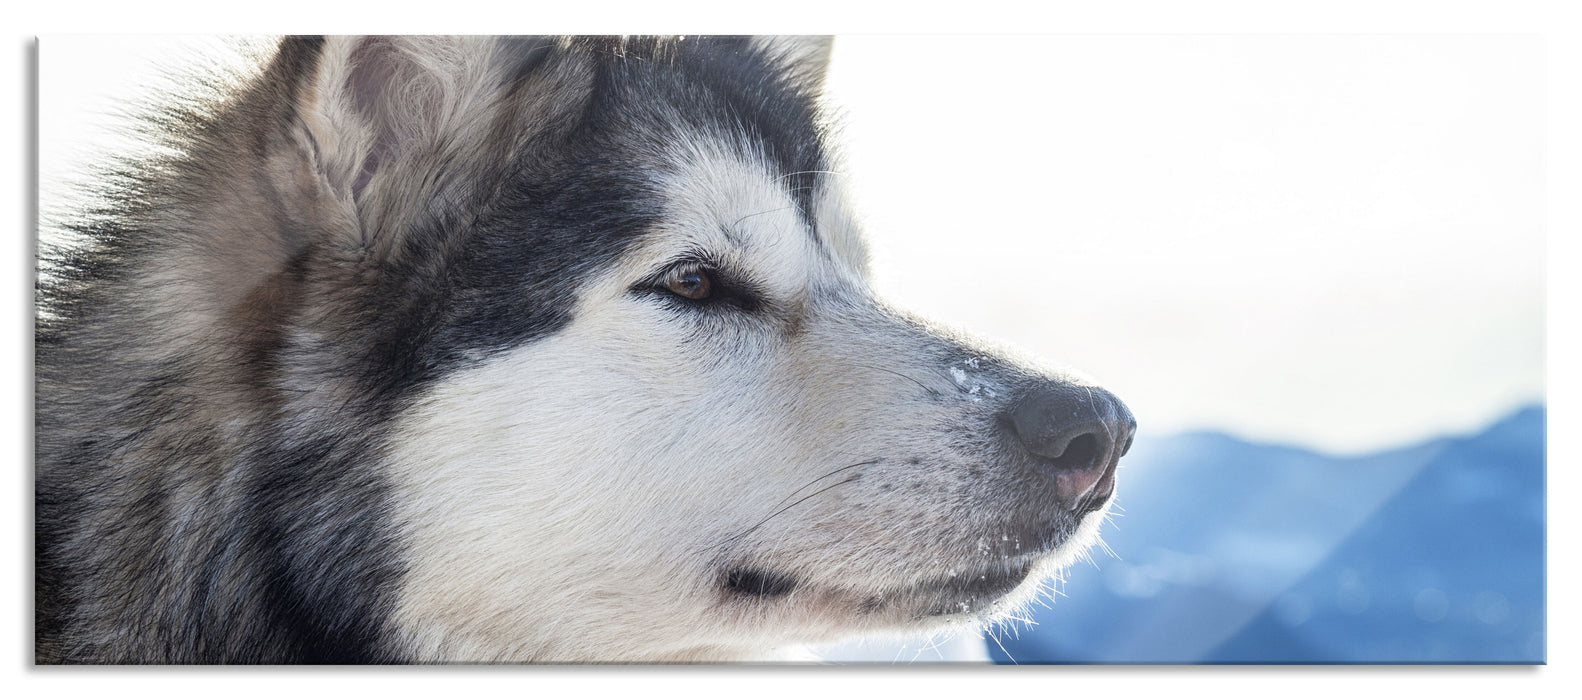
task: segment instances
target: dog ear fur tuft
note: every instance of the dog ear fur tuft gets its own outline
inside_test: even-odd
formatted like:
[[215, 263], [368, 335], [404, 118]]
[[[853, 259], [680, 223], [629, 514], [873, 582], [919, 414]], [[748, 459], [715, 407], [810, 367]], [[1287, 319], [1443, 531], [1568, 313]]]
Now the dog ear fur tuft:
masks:
[[752, 45], [777, 62], [793, 83], [803, 89], [807, 94], [817, 96], [822, 92], [835, 37], [824, 35], [770, 35], [752, 37]]
[[378, 248], [421, 215], [427, 202], [467, 202], [476, 173], [454, 173], [452, 164], [497, 161], [519, 148], [531, 129], [503, 129], [502, 120], [524, 127], [518, 90], [557, 48], [552, 40], [514, 37], [326, 37], [307, 89], [300, 93], [298, 111], [320, 174], [330, 192], [358, 221], [362, 246]]

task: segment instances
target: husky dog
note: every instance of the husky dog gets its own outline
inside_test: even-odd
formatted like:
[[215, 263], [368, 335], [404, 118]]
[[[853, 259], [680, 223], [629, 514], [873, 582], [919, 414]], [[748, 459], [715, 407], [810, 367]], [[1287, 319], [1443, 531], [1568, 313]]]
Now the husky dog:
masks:
[[1136, 424], [1125, 406], [1105, 390], [930, 325], [876, 300], [817, 105], [831, 42], [815, 38], [334, 38], [286, 38], [253, 76], [210, 101], [187, 99], [149, 118], [165, 155], [124, 161], [95, 185], [106, 204], [68, 224], [87, 243], [46, 253], [37, 336], [36, 645], [40, 663], [662, 662], [756, 659], [783, 645], [983, 623], [1015, 607], [1094, 539]]

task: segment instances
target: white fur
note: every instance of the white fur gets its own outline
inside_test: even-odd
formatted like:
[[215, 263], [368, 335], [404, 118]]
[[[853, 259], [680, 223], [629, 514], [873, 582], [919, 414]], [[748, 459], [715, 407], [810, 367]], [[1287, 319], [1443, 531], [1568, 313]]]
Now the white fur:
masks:
[[[425, 395], [402, 420], [391, 456], [410, 563], [396, 620], [420, 660], [644, 661], [755, 658], [783, 645], [916, 626], [903, 616], [857, 614], [864, 596], [940, 577], [971, 563], [1000, 507], [969, 473], [980, 457], [950, 445], [951, 430], [984, 409], [981, 392], [1005, 389], [975, 377], [976, 392], [951, 385], [948, 365], [925, 347], [943, 335], [875, 301], [864, 280], [865, 254], [847, 221], [820, 221], [827, 243], [817, 245], [768, 167], [706, 138], [677, 147], [664, 183], [672, 196], [666, 221], [605, 277], [586, 284], [570, 325], [553, 335], [448, 377]], [[705, 251], [757, 278], [797, 325], [794, 333], [763, 319], [722, 325], [679, 314], [629, 289], [687, 251]], [[718, 590], [720, 566], [735, 558], [772, 565], [798, 576], [798, 590], [777, 600], [731, 601]], [[1101, 514], [1092, 514], [1077, 536], [1044, 564], [1044, 573], [1076, 556], [1093, 537]], [[867, 460], [879, 462], [849, 470], [856, 482], [815, 481], [822, 474]], [[976, 622], [983, 612], [937, 618], [934, 626]], [[918, 382], [946, 391], [946, 401], [926, 401]], [[839, 192], [825, 191], [817, 200], [838, 203]], [[1037, 588], [1032, 579], [1018, 591], [1023, 598]], [[784, 504], [813, 496], [771, 518]], [[845, 211], [830, 205], [825, 219]]]

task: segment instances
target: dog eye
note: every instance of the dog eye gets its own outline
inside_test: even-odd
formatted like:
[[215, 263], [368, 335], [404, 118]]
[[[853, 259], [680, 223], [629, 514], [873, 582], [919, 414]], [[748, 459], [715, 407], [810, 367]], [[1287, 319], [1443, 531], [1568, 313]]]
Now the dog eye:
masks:
[[703, 300], [709, 298], [713, 287], [713, 282], [709, 273], [695, 265], [681, 265], [668, 272], [662, 281], [661, 286], [668, 292], [687, 299], [696, 300]]
[[762, 295], [759, 286], [750, 280], [727, 272], [700, 260], [694, 259], [675, 263], [636, 287], [634, 291], [664, 296], [697, 310], [713, 310], [728, 309], [746, 312], [754, 312], [762, 308]]

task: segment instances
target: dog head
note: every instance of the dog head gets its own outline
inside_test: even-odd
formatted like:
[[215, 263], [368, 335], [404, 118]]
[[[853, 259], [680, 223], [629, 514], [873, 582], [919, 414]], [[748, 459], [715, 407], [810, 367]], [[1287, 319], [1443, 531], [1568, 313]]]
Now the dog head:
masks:
[[787, 643], [981, 621], [1032, 595], [1039, 580], [1092, 542], [1135, 426], [1127, 407], [1100, 387], [917, 319], [879, 300], [868, 285], [865, 247], [848, 212], [816, 104], [830, 44], [826, 40], [670, 39], [335, 38], [318, 45], [287, 43], [272, 70], [296, 72], [290, 133], [272, 177], [306, 230], [331, 234], [282, 239], [269, 268], [293, 269], [301, 304], [281, 342], [302, 361], [282, 377], [304, 431], [330, 406], [378, 412], [379, 452], [401, 563], [391, 624], [416, 659], [578, 661], [742, 658]]

